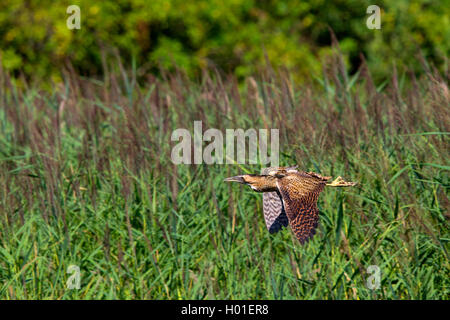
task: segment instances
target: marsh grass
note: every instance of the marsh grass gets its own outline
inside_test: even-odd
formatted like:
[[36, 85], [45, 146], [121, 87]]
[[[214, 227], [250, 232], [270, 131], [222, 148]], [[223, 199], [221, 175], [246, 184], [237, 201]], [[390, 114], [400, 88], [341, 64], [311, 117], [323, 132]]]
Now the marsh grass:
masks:
[[[189, 80], [181, 72], [137, 78], [135, 68], [128, 72], [117, 60], [107, 66], [104, 79], [96, 80], [83, 78], [69, 67], [64, 74], [64, 85], [55, 85], [51, 92], [40, 90], [39, 85], [19, 84], [2, 71], [0, 77], [0, 296], [4, 299], [449, 299], [449, 143], [450, 125], [448, 75], [440, 75], [423, 61], [424, 71], [420, 78], [406, 72], [398, 76], [394, 67], [391, 79], [380, 85], [374, 84], [364, 61], [358, 73], [349, 76], [340, 56], [336, 54], [325, 66], [322, 77], [312, 79], [309, 85], [297, 86], [285, 70], [273, 71], [269, 66], [258, 75], [239, 84], [234, 77], [206, 71], [199, 80]], [[222, 183], [225, 177], [243, 172], [259, 172], [261, 166], [241, 165], [173, 165], [170, 159], [172, 131], [177, 128], [193, 129], [194, 120], [203, 120], [203, 128], [280, 128], [281, 165], [299, 164], [301, 168], [360, 182], [356, 188], [342, 190], [326, 189], [319, 199], [320, 223], [316, 237], [302, 247], [288, 229], [272, 236], [267, 232], [262, 215], [262, 197], [248, 188]], [[66, 286], [68, 265], [78, 265], [81, 270], [81, 289], [69, 290]], [[366, 286], [369, 265], [378, 265], [381, 270], [381, 288], [370, 291]]]

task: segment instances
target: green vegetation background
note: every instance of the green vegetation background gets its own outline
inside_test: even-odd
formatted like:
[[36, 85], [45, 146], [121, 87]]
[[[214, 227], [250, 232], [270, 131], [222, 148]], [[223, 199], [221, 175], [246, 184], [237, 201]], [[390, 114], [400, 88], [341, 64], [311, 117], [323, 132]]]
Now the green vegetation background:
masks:
[[[204, 74], [201, 82], [188, 80], [180, 73], [165, 75], [165, 79], [150, 77], [145, 85], [138, 86], [135, 72], [113, 71], [120, 63], [110, 63], [108, 77], [98, 81], [71, 73], [65, 75], [66, 83], [48, 92], [33, 88], [21, 88], [5, 73], [0, 74], [0, 298], [9, 299], [368, 299], [449, 299], [449, 167], [450, 97], [447, 81], [423, 61], [424, 73], [417, 79], [413, 73], [397, 76], [396, 69], [387, 84], [376, 87], [366, 66], [353, 76], [348, 75], [341, 59], [337, 56], [327, 64], [323, 77], [299, 86], [287, 72], [275, 73], [269, 68], [257, 78], [248, 78], [240, 89], [236, 78]], [[319, 198], [320, 221], [316, 236], [302, 247], [289, 229], [272, 235], [267, 231], [262, 214], [262, 197], [248, 188], [223, 182], [224, 178], [238, 174], [260, 172], [260, 165], [174, 165], [171, 161], [172, 133], [175, 128], [187, 128], [192, 133], [194, 120], [201, 120], [204, 128], [218, 128], [222, 133], [227, 128], [279, 128], [281, 165], [299, 164], [300, 168], [359, 182], [358, 186], [344, 190], [335, 188], [326, 189]], [[79, 290], [67, 289], [70, 264], [81, 268], [81, 286]], [[369, 265], [380, 266], [381, 283], [379, 290], [368, 290]]]
[[[4, 0], [0, 2], [0, 47], [2, 63], [0, 70], [0, 299], [429, 299], [448, 299], [450, 295], [449, 260], [449, 174], [450, 91], [448, 87], [449, 16], [444, 1], [382, 1], [382, 30], [367, 30], [366, 25], [368, 1], [157, 1], [36, 1]], [[346, 190], [326, 189], [319, 198], [320, 222], [315, 238], [301, 247], [289, 229], [272, 235], [267, 232], [262, 215], [262, 196], [240, 185], [224, 184], [223, 178], [245, 172], [260, 172], [260, 165], [174, 165], [170, 159], [172, 147], [171, 134], [175, 128], [192, 129], [194, 120], [201, 120], [204, 128], [280, 128], [281, 165], [297, 164], [303, 169], [357, 181], [359, 186]], [[82, 11], [82, 30], [71, 31], [66, 28], [66, 6], [79, 3]], [[370, 264], [381, 268], [381, 286], [375, 291], [366, 286]], [[69, 265], [81, 267], [81, 289], [67, 289]], [[329, 27], [334, 30], [341, 46], [331, 46]], [[360, 50], [368, 60], [358, 68]], [[154, 75], [161, 70], [173, 71], [175, 65], [183, 70]], [[233, 76], [212, 69], [234, 71]]]
[[[369, 30], [366, 26], [367, 14], [366, 9], [374, 1], [354, 0], [327, 1], [323, 0], [305, 1], [279, 0], [266, 1], [246, 0], [219, 1], [215, 0], [186, 1], [174, 0], [136, 0], [102, 1], [80, 0], [63, 1], [41, 0], [2, 0], [0, 4], [0, 50], [3, 65], [8, 71], [21, 72], [35, 77], [46, 78], [51, 74], [55, 80], [60, 80], [60, 70], [69, 60], [82, 74], [95, 75], [102, 72], [101, 48], [116, 48], [129, 65], [134, 58], [143, 72], [150, 70], [154, 71], [160, 66], [169, 69], [176, 65], [192, 75], [202, 68], [216, 66], [225, 71], [232, 71], [240, 77], [251, 75], [265, 64], [264, 51], [275, 67], [282, 66], [292, 71], [298, 80], [302, 80], [312, 72], [321, 73], [321, 59], [330, 52], [330, 28], [337, 34], [344, 55], [354, 71], [360, 61], [359, 56], [361, 52], [366, 55], [374, 77], [378, 80], [390, 74], [393, 65], [406, 66], [417, 71], [416, 55], [420, 50], [427, 60], [444, 70], [450, 47], [450, 8], [448, 1], [416, 0], [376, 1], [382, 9], [381, 30]], [[70, 30], [66, 27], [67, 5], [78, 4], [81, 9], [81, 30]]]

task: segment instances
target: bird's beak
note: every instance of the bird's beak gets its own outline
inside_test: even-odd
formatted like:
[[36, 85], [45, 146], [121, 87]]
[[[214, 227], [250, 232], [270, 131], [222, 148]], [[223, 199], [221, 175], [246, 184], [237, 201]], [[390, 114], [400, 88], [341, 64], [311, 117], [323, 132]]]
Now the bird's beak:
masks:
[[245, 182], [245, 181], [242, 175], [238, 176], [231, 177], [224, 179], [224, 181], [229, 182], [236, 182], [244, 184]]

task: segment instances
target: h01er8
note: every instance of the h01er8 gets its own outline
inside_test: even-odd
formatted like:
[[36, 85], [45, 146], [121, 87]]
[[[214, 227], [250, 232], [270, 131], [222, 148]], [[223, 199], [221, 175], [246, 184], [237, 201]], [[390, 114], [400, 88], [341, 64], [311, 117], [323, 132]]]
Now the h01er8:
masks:
[[233, 315], [243, 314], [248, 315], [256, 315], [260, 314], [263, 315], [267, 315], [268, 313], [268, 306], [266, 305], [256, 305], [252, 304], [250, 305], [226, 305], [225, 308], [225, 312], [228, 316], [228, 314]]

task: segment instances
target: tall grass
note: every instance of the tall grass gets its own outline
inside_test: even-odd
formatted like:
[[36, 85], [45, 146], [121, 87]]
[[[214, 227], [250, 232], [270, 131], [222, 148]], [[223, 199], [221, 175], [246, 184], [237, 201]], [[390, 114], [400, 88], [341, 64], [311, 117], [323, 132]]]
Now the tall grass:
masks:
[[[118, 62], [105, 65], [105, 76], [102, 80], [85, 79], [69, 68], [64, 74], [64, 85], [55, 85], [51, 92], [42, 91], [39, 84], [18, 83], [1, 70], [0, 77], [0, 298], [8, 299], [449, 299], [449, 144], [450, 124], [448, 75], [440, 75], [424, 62], [424, 71], [420, 78], [406, 72], [398, 76], [394, 67], [391, 80], [378, 86], [374, 84], [364, 61], [357, 75], [349, 76], [339, 55], [335, 55], [325, 66], [322, 77], [311, 80], [310, 85], [296, 86], [287, 72], [268, 69], [240, 84], [235, 78], [213, 71], [204, 73], [201, 79], [189, 80], [182, 73], [164, 74], [158, 79], [150, 75], [137, 77], [135, 68], [129, 72]], [[267, 232], [262, 215], [262, 196], [247, 188], [223, 183], [225, 177], [243, 172], [259, 172], [260, 165], [173, 165], [170, 159], [172, 131], [177, 128], [193, 129], [194, 120], [203, 120], [203, 128], [276, 128], [280, 129], [281, 165], [299, 164], [301, 168], [360, 182], [357, 188], [342, 190], [326, 189], [319, 198], [320, 222], [317, 235], [302, 247], [289, 229], [273, 235]], [[69, 264], [81, 268], [81, 289], [69, 290], [66, 285]], [[369, 290], [366, 284], [370, 264], [381, 268], [381, 284], [379, 290]]]

